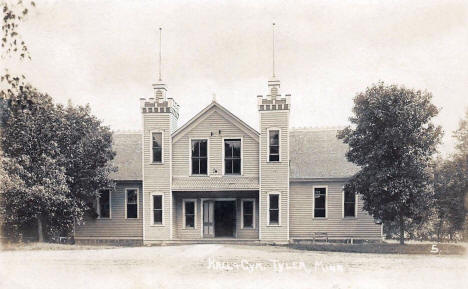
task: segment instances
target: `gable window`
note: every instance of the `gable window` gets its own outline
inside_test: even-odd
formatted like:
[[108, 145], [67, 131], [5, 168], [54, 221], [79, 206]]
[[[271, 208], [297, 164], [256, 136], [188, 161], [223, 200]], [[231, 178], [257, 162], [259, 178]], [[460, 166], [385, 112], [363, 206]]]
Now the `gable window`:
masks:
[[151, 142], [152, 153], [152, 162], [155, 163], [162, 163], [162, 132], [153, 132], [152, 131], [151, 136], [152, 144]]
[[268, 131], [269, 144], [268, 151], [268, 161], [273, 162], [279, 162], [280, 160], [280, 143], [279, 145], [280, 131], [277, 129], [273, 129]]
[[356, 217], [356, 194], [353, 192], [346, 192], [345, 190], [344, 195], [344, 206], [343, 208], [344, 212], [344, 217]]
[[314, 217], [321, 218], [325, 218], [326, 216], [326, 191], [327, 191], [326, 187], [315, 187], [314, 190]]
[[163, 210], [162, 203], [162, 195], [152, 195], [152, 202], [153, 220], [153, 224], [156, 225], [162, 225], [162, 220], [163, 220], [162, 216]]
[[233, 174], [241, 174], [241, 139], [224, 139], [224, 161], [225, 167], [224, 167], [226, 175]]
[[269, 194], [269, 225], [279, 225], [279, 194]]
[[111, 194], [109, 189], [102, 189], [104, 190], [99, 190], [99, 196], [97, 199], [97, 210], [98, 218], [110, 218], [111, 202]]
[[255, 226], [255, 218], [254, 214], [255, 210], [255, 203], [254, 199], [243, 199], [242, 202], [241, 211], [242, 209], [242, 228], [254, 228]]
[[207, 155], [207, 142], [206, 138], [201, 140], [192, 140], [191, 143], [191, 171], [193, 175], [206, 175], [207, 173], [208, 162]]
[[126, 189], [126, 218], [138, 218], [138, 190], [136, 189]]
[[189, 228], [195, 228], [196, 210], [196, 201], [194, 200], [185, 200], [183, 201], [184, 207], [183, 206], [184, 212], [184, 228], [188, 229]]

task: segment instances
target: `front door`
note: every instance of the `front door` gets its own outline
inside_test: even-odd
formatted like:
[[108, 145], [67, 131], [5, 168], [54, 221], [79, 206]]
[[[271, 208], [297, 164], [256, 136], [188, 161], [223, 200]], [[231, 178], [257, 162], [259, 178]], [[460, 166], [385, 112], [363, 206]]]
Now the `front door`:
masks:
[[230, 238], [235, 237], [236, 217], [236, 206], [235, 201], [215, 201], [215, 213], [214, 217], [215, 223], [215, 237], [226, 237]]
[[206, 238], [214, 238], [214, 201], [204, 201], [203, 204], [203, 236]]

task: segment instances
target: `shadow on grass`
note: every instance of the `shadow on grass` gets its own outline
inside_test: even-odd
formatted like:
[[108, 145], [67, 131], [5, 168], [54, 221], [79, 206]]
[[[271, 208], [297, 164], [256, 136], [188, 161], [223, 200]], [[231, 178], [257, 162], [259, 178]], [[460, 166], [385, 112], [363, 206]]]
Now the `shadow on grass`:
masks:
[[390, 254], [410, 254], [433, 255], [461, 255], [465, 254], [466, 250], [464, 246], [456, 244], [440, 244], [434, 243], [435, 247], [431, 244], [404, 244], [406, 245], [383, 243], [373, 243], [351, 244], [345, 244], [323, 243], [319, 244], [315, 243], [316, 244], [290, 244], [289, 247], [295, 249], [313, 251], [341, 252], [358, 253]]

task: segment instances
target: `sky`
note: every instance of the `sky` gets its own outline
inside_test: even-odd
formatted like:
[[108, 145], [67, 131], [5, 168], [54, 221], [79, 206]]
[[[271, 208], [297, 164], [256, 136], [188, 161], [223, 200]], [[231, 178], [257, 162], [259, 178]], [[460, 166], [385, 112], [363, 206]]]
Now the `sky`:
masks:
[[33, 60], [19, 63], [8, 61], [11, 71], [26, 71], [26, 76], [35, 87], [49, 94], [59, 103], [90, 104], [93, 113], [114, 130], [140, 130], [142, 125], [138, 99], [153, 96], [152, 85], [158, 78], [159, 27], [162, 27], [162, 77], [168, 86], [168, 95], [176, 100], [180, 106], [179, 127], [211, 102], [215, 96], [217, 101], [254, 128], [258, 128], [257, 94], [267, 94], [267, 82], [272, 74], [272, 23], [276, 22], [275, 49], [276, 76], [281, 82], [281, 93], [291, 95], [290, 127], [340, 127], [348, 125], [355, 95], [378, 81], [428, 91], [433, 94], [433, 103], [442, 110], [433, 121], [443, 127], [445, 134], [440, 151], [446, 155], [453, 151], [454, 143], [452, 135], [468, 106], [468, 1], [455, 1], [161, 1], [38, 1], [21, 29]]

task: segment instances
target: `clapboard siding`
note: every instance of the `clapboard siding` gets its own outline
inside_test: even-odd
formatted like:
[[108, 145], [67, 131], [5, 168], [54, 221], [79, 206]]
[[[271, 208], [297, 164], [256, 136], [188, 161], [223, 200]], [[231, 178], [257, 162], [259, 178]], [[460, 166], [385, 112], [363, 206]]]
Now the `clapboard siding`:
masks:
[[[208, 198], [216, 200], [216, 198], [236, 198], [236, 225], [237, 239], [258, 239], [258, 221], [259, 217], [258, 204], [258, 192], [178, 192], [174, 194], [174, 201], [175, 206], [174, 213], [175, 211], [174, 236], [173, 234], [174, 239], [185, 240], [193, 240], [202, 239], [202, 210], [201, 206], [202, 202], [202, 198]], [[241, 229], [241, 199], [255, 199], [255, 229]], [[196, 199], [196, 210], [195, 229], [184, 229], [183, 224], [183, 199]]]
[[[83, 224], [75, 226], [75, 238], [79, 239], [82, 238], [123, 238], [121, 239], [130, 238], [142, 238], [142, 209], [143, 203], [142, 198], [143, 197], [141, 181], [127, 182], [118, 181], [115, 186], [115, 190], [111, 191], [111, 219], [99, 219], [87, 218]], [[138, 205], [138, 219], [125, 219], [125, 188], [138, 188], [138, 196], [139, 200]]]
[[[261, 149], [260, 162], [260, 171], [261, 195], [260, 206], [261, 229], [260, 238], [263, 240], [284, 241], [288, 241], [288, 223], [289, 175], [289, 146], [288, 142], [289, 132], [289, 111], [285, 110], [279, 111], [260, 112], [260, 145]], [[281, 196], [280, 219], [280, 226], [268, 226], [267, 214], [268, 210], [267, 204], [268, 192], [279, 192]], [[279, 128], [281, 136], [280, 143], [280, 162], [267, 162], [268, 128]]]
[[[166, 240], [170, 239], [171, 211], [171, 197], [170, 183], [171, 177], [170, 173], [171, 161], [171, 114], [167, 113], [144, 113], [143, 152], [143, 170], [144, 212], [145, 221], [144, 228], [144, 240]], [[151, 161], [151, 130], [158, 130], [163, 131], [163, 164], [153, 164]], [[159, 193], [163, 194], [163, 226], [152, 226], [151, 197], [151, 193]]]
[[208, 112], [206, 117], [173, 143], [173, 176], [190, 176], [190, 164], [191, 158], [190, 139], [195, 139], [199, 138], [208, 139], [209, 145], [208, 159], [209, 175], [213, 175], [213, 170], [217, 171], [216, 175], [219, 177], [223, 172], [223, 138], [242, 138], [242, 175], [248, 177], [258, 177], [258, 141], [229, 121], [218, 112], [216, 108], [212, 108], [212, 110]]
[[[357, 218], [343, 218], [343, 182], [331, 182], [292, 182], [290, 188], [290, 238], [313, 238], [314, 232], [326, 232], [329, 238], [334, 238], [338, 239], [343, 238], [376, 239], [381, 238], [381, 226], [376, 224], [371, 216], [366, 212], [362, 210], [363, 202], [358, 198]], [[313, 186], [327, 186], [327, 218], [323, 219], [313, 218]]]

